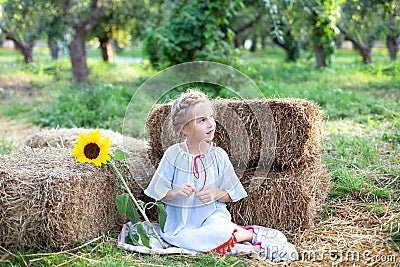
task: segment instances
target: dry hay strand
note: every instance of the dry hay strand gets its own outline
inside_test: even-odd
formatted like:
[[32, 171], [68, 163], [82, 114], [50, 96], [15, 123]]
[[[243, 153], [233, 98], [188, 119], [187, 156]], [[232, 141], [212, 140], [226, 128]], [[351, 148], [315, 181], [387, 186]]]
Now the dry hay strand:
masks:
[[298, 266], [397, 266], [400, 262], [400, 246], [391, 241], [390, 232], [390, 226], [399, 222], [400, 216], [395, 207], [391, 207], [391, 203], [379, 203], [385, 211], [383, 215], [377, 215], [373, 210], [376, 203], [364, 203], [353, 201], [345, 201], [327, 205], [324, 208], [331, 213], [330, 217], [320, 221], [313, 230], [295, 233], [292, 239], [298, 249], [300, 261], [297, 262]]
[[[25, 139], [24, 144], [28, 146], [33, 148], [50, 147], [72, 148], [78, 138], [80, 133], [89, 134], [90, 131], [94, 131], [96, 129], [74, 128], [70, 129], [62, 128], [56, 129], [46, 129], [31, 135]], [[115, 150], [115, 148], [120, 148], [128, 152], [133, 152], [137, 149], [141, 150], [146, 145], [144, 141], [130, 137], [124, 136], [122, 134], [115, 132], [111, 130], [103, 129], [99, 129], [102, 135], [102, 139], [109, 136], [112, 150]]]
[[[221, 99], [213, 101], [217, 126], [214, 140], [216, 144], [227, 151], [235, 167], [246, 168], [261, 167], [268, 170], [272, 163], [272, 169], [279, 170], [294, 168], [301, 165], [319, 158], [321, 147], [322, 112], [318, 106], [310, 101], [299, 99], [265, 99], [243, 100], [225, 100]], [[171, 145], [179, 141], [177, 136], [173, 135], [170, 120], [170, 104], [164, 104], [157, 107], [150, 115], [147, 121], [147, 127], [149, 135], [149, 144], [151, 148], [151, 158], [154, 164], [158, 163], [166, 149]]]
[[306, 229], [314, 227], [314, 219], [319, 211], [326, 198], [329, 188], [330, 175], [327, 173], [326, 166], [319, 161], [315, 161], [314, 163], [295, 169], [284, 171], [257, 172], [253, 175], [250, 171], [246, 171], [240, 179], [249, 196], [237, 202], [227, 205], [235, 223], [243, 225], [261, 225], [287, 232], [291, 232], [297, 229]]
[[[19, 151], [6, 155], [0, 156], [2, 168], [0, 172], [0, 240], [1, 246], [12, 247], [28, 247], [43, 248], [48, 246], [57, 249], [73, 246], [78, 241], [86, 241], [105, 233], [115, 226], [117, 221], [121, 219], [116, 209], [115, 200], [118, 190], [118, 181], [115, 173], [109, 168], [100, 168], [90, 164], [76, 163], [71, 155], [71, 150], [64, 148], [34, 148], [24, 147]], [[129, 185], [134, 194], [140, 198], [142, 191], [133, 180], [129, 180]]]
[[365, 203], [354, 201], [339, 201], [335, 200], [335, 203], [326, 204], [324, 207], [326, 213], [323, 219], [322, 216], [314, 229], [305, 231], [299, 231], [294, 234], [288, 235], [288, 239], [296, 246], [299, 257], [297, 261], [292, 262], [270, 263], [265, 263], [258, 260], [251, 260], [251, 266], [288, 266], [292, 267], [299, 266], [305, 267], [360, 266], [399, 266], [400, 260], [400, 245], [391, 241], [391, 235], [398, 228], [387, 231], [393, 224], [398, 225], [400, 217], [396, 206], [389, 202], [384, 203], [380, 203], [382, 209], [385, 213], [378, 215], [373, 211], [376, 203]]

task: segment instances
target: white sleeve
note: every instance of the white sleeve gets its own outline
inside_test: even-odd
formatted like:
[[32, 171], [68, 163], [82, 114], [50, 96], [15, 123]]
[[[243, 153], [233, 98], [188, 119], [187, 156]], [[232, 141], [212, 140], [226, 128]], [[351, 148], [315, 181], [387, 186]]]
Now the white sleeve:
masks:
[[169, 162], [166, 156], [167, 151], [162, 158], [154, 175], [151, 181], [148, 186], [144, 191], [146, 195], [156, 200], [157, 201], [162, 199], [166, 195], [168, 191], [172, 189], [172, 180], [174, 173], [174, 167], [171, 162]]
[[237, 176], [226, 152], [221, 148], [221, 153], [219, 154], [223, 157], [222, 158], [221, 162], [223, 166], [222, 172], [222, 176], [220, 177], [219, 188], [219, 189], [227, 191], [233, 203], [247, 196], [247, 193], [239, 180]]

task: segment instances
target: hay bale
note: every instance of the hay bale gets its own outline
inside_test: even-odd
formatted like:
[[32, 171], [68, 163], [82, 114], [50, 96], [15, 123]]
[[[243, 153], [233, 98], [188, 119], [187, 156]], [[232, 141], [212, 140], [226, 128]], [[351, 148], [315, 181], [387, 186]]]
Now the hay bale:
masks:
[[[42, 148], [34, 148], [24, 147], [19, 151], [6, 155], [0, 156], [1, 167], [0, 176], [0, 245], [10, 247], [27, 247], [44, 248], [49, 246], [55, 249], [60, 249], [73, 246], [78, 241], [87, 241], [108, 231], [119, 223], [121, 219], [116, 209], [115, 202], [119, 182], [114, 172], [108, 168], [99, 168], [93, 165], [76, 163], [70, 153], [71, 149], [50, 147]], [[134, 180], [129, 180], [129, 186], [139, 200], [144, 193]], [[133, 169], [140, 161], [140, 154], [144, 153], [139, 151], [134, 156]]]
[[[25, 139], [24, 144], [28, 146], [33, 148], [50, 147], [72, 148], [78, 138], [80, 133], [89, 134], [90, 131], [94, 131], [96, 129], [76, 128], [69, 129], [65, 128], [59, 128], [57, 129], [46, 129], [33, 134], [29, 136]], [[99, 130], [102, 134], [102, 138], [106, 137], [110, 137], [111, 149], [120, 148], [126, 150], [126, 152], [133, 152], [137, 149], [141, 150], [146, 145], [144, 141], [130, 137], [124, 136], [121, 134], [110, 130], [104, 129]]]
[[314, 219], [317, 213], [325, 201], [329, 187], [330, 176], [327, 172], [326, 167], [318, 160], [300, 168], [283, 171], [257, 172], [253, 174], [249, 170], [240, 178], [241, 182], [248, 193], [248, 197], [228, 206], [229, 209], [235, 222], [242, 225], [247, 225], [256, 224], [291, 232], [300, 228], [305, 229], [314, 227]]
[[[245, 100], [214, 100], [213, 106], [216, 112], [217, 129], [215, 135], [214, 143], [227, 151], [235, 167], [246, 168], [260, 167], [267, 170], [271, 167], [275, 170], [281, 170], [293, 168], [320, 158], [321, 142], [322, 112], [318, 106], [309, 101], [300, 99], [267, 99]], [[169, 119], [170, 111], [170, 104], [163, 104], [154, 110], [148, 118], [147, 125], [149, 136], [149, 144], [151, 148], [151, 158], [154, 164], [158, 163], [167, 147], [177, 142], [177, 137], [171, 134], [172, 130]]]

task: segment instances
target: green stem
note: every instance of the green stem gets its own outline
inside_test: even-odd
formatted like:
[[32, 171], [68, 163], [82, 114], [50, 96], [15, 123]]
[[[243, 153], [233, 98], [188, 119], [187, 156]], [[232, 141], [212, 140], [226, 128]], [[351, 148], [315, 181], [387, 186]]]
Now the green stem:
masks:
[[164, 244], [148, 218], [145, 212], [140, 206], [128, 186], [123, 176], [115, 165], [115, 162], [112, 160], [107, 163], [112, 166], [112, 167], [123, 184], [125, 190], [127, 191], [131, 198], [133, 202], [139, 211], [142, 215], [144, 219], [147, 223], [150, 228], [158, 241], [163, 248], [167, 248], [166, 247]]

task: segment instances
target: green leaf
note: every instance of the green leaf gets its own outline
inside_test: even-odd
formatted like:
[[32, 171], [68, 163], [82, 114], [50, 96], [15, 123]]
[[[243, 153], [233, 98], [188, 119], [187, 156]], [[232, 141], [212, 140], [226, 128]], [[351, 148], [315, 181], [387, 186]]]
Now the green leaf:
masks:
[[139, 206], [143, 208], [145, 204], [145, 202], [141, 200], [137, 200], [137, 202], [139, 205]]
[[128, 200], [129, 200], [129, 195], [127, 194], [121, 194], [123, 195], [118, 195], [116, 198], [116, 203], [117, 209], [122, 216], [126, 216]]
[[138, 212], [132, 201], [130, 200], [128, 203], [127, 207], [126, 214], [128, 218], [131, 222], [132, 224], [136, 224], [139, 220], [140, 217]]
[[117, 149], [114, 156], [113, 157], [114, 160], [117, 161], [123, 160], [128, 158], [130, 157], [129, 154], [128, 154], [122, 150], [121, 149]]
[[141, 241], [143, 245], [151, 249], [150, 242], [150, 238], [149, 238], [145, 229], [142, 222], [137, 227], [137, 231], [140, 236]]
[[133, 223], [129, 228], [128, 234], [128, 238], [127, 243], [130, 244], [137, 246], [139, 246], [140, 245], [139, 240], [139, 236], [136, 234], [132, 234], [132, 231], [135, 225]]
[[162, 202], [156, 202], [158, 213], [158, 220], [160, 224], [161, 229], [164, 233], [164, 227], [166, 222], [167, 214], [167, 213], [164, 206]]

